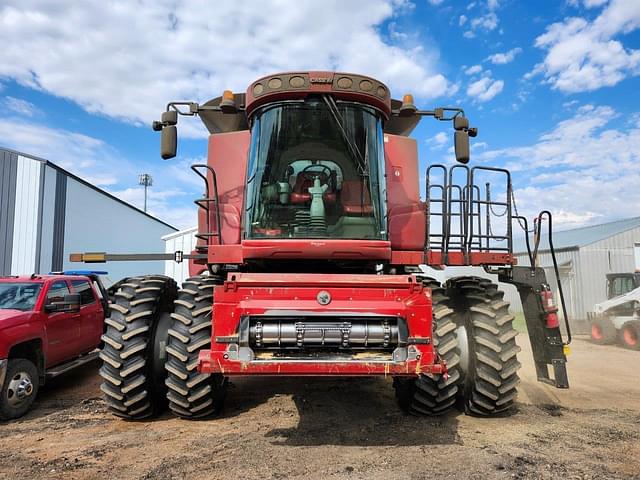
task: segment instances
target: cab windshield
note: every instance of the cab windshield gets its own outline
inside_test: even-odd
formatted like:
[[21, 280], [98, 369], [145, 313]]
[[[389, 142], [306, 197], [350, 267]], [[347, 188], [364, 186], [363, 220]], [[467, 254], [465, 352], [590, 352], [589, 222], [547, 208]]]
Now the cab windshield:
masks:
[[33, 282], [23, 283], [9, 282], [7, 283], [0, 283], [0, 310], [5, 309], [11, 309], [25, 311], [30, 311], [34, 309], [42, 284]]
[[319, 97], [299, 102], [282, 103], [268, 106], [257, 114], [253, 123], [247, 186], [246, 221], [247, 238], [311, 238], [386, 239], [383, 188], [384, 162], [382, 124], [378, 111], [362, 104], [335, 102], [326, 98]]

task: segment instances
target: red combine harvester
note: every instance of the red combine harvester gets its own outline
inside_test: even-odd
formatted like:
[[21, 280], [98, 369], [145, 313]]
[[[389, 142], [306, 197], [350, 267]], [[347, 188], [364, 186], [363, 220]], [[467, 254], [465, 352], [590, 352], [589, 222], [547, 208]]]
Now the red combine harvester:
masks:
[[[210, 132], [208, 162], [191, 168], [204, 180], [205, 196], [195, 201], [199, 208], [199, 230], [195, 252], [176, 252], [175, 260], [189, 259], [192, 277], [177, 291], [173, 280], [156, 276], [129, 279], [116, 294], [102, 352], [102, 388], [112, 412], [126, 418], [143, 418], [159, 412], [167, 400], [171, 410], [180, 417], [195, 418], [211, 415], [220, 409], [229, 377], [241, 375], [342, 376], [392, 376], [400, 407], [414, 414], [441, 414], [457, 403], [469, 414], [490, 415], [509, 409], [515, 400], [519, 366], [512, 316], [498, 286], [485, 278], [465, 276], [450, 279], [443, 285], [425, 276], [418, 266], [424, 264], [440, 270], [449, 266], [481, 266], [501, 280], [515, 285], [520, 292], [539, 380], [567, 389], [565, 349], [551, 292], [539, 267], [517, 266], [512, 253], [512, 222], [518, 221], [526, 230], [526, 220], [515, 213], [509, 172], [503, 169], [465, 165], [469, 159], [469, 137], [477, 135], [460, 108], [417, 109], [410, 94], [401, 101], [392, 100], [385, 84], [361, 75], [317, 71], [276, 74], [256, 80], [243, 95], [228, 91], [208, 103], [171, 102], [153, 129], [162, 132], [162, 158], [176, 156], [178, 115], [199, 116]], [[423, 115], [453, 123], [457, 166], [430, 165], [425, 173], [425, 201], [421, 200], [416, 140], [408, 137]], [[167, 258], [162, 254], [136, 255], [89, 253], [72, 255], [72, 260], [90, 262]], [[498, 183], [480, 185], [489, 177]]]

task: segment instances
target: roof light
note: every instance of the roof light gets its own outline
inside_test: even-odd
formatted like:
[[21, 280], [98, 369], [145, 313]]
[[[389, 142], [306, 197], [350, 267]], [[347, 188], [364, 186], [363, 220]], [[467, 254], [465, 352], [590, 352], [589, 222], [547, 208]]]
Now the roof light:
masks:
[[409, 94], [405, 94], [402, 101], [402, 105], [399, 110], [399, 116], [410, 116], [415, 114], [417, 110], [416, 105], [415, 107], [413, 95]]
[[236, 113], [237, 109], [233, 92], [229, 90], [225, 90], [222, 95], [222, 98], [219, 106], [223, 113]]

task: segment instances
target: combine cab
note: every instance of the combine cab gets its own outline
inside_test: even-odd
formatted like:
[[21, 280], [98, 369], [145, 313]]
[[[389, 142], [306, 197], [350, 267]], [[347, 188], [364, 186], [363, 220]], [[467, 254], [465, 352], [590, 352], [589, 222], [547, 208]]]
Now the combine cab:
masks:
[[[512, 253], [512, 225], [523, 220], [512, 212], [512, 185], [508, 170], [469, 166], [469, 137], [477, 135], [460, 108], [416, 109], [411, 95], [393, 101], [385, 84], [366, 76], [326, 72], [298, 72], [267, 76], [251, 84], [244, 95], [228, 92], [204, 104], [171, 102], [154, 129], [162, 132], [161, 153], [165, 160], [176, 155], [178, 117], [198, 115], [210, 131], [208, 162], [191, 167], [203, 179], [204, 196], [196, 201], [200, 220], [196, 251], [176, 255], [176, 259], [189, 259], [192, 276], [177, 292], [168, 279], [139, 277], [121, 285], [116, 297], [102, 355], [103, 391], [114, 414], [127, 418], [143, 418], [159, 411], [165, 401], [180, 418], [199, 418], [219, 411], [229, 377], [243, 375], [393, 376], [399, 405], [409, 413], [438, 415], [458, 403], [470, 414], [491, 415], [509, 409], [515, 400], [519, 366], [512, 315], [496, 283], [481, 277], [454, 277], [442, 285], [421, 273], [419, 264], [441, 269], [450, 266], [482, 266], [501, 281], [515, 284], [521, 294], [539, 380], [567, 388], [564, 347], [552, 294], [541, 269], [517, 265]], [[424, 175], [419, 172], [416, 141], [408, 136], [423, 116], [452, 123], [457, 166], [430, 165]], [[128, 255], [86, 254], [73, 257], [80, 261], [133, 260]], [[425, 178], [426, 190], [420, 195], [420, 177]]]

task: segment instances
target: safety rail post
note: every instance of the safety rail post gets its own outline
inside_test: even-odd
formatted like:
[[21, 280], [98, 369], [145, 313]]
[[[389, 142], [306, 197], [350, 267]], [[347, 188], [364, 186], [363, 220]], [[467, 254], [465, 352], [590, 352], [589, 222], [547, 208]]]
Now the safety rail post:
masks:
[[[190, 167], [194, 172], [204, 180], [205, 186], [205, 198], [199, 199], [194, 201], [199, 207], [204, 209], [206, 213], [207, 231], [208, 232], [195, 234], [196, 238], [202, 239], [208, 242], [208, 238], [213, 236], [217, 237], [218, 245], [222, 245], [222, 240], [221, 221], [219, 201], [216, 172], [212, 167], [206, 164], [195, 164]], [[210, 203], [215, 203], [216, 221], [216, 231], [215, 233], [211, 231], [210, 219]], [[212, 175], [213, 189], [213, 197], [210, 197], [210, 189], [208, 177], [199, 170], [203, 168], [205, 169]]]
[[[441, 237], [440, 241], [441, 245], [441, 251], [445, 254], [444, 249], [446, 241], [447, 232], [446, 225], [446, 219], [448, 218], [447, 199], [448, 194], [447, 185], [447, 168], [443, 165], [437, 164], [428, 166], [426, 173], [426, 203], [427, 207], [426, 224], [426, 250], [431, 250], [431, 238], [439, 234], [431, 234], [431, 216], [441, 216]], [[432, 170], [442, 170], [443, 176], [443, 185], [437, 184], [432, 185], [431, 180]], [[431, 204], [439, 203], [442, 205], [440, 213], [432, 213]], [[431, 195], [432, 188], [441, 191], [441, 199], [433, 199]]]

